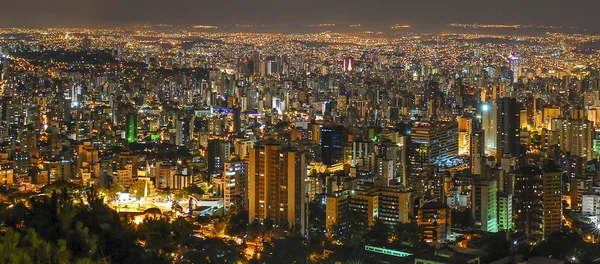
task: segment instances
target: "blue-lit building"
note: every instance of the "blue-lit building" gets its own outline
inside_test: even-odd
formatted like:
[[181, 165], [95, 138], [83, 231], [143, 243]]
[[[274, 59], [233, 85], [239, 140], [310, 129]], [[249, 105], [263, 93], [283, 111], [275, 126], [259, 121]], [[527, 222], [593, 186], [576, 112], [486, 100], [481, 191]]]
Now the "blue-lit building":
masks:
[[429, 177], [433, 177], [433, 167], [438, 166], [444, 167], [448, 163], [458, 156], [458, 124], [455, 122], [439, 122], [435, 123], [423, 122], [419, 122], [414, 125], [411, 131], [408, 155], [408, 168], [409, 172], [408, 179], [408, 187], [419, 192], [426, 191], [425, 181]]
[[347, 136], [344, 130], [344, 126], [336, 126], [334, 127], [321, 127], [321, 136], [322, 158], [323, 163], [327, 165], [331, 165], [339, 162], [343, 162], [344, 158], [344, 143], [347, 142]]

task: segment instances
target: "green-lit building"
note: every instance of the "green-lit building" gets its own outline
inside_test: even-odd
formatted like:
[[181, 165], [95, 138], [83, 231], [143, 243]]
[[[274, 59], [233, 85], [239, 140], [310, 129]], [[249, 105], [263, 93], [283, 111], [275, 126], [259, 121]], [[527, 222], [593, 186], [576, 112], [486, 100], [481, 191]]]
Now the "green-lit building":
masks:
[[129, 143], [134, 143], [138, 141], [138, 132], [137, 119], [137, 115], [133, 113], [131, 113], [127, 115], [126, 129], [127, 127], [126, 134], [126, 138], [128, 142]]
[[513, 199], [511, 194], [498, 193], [498, 227], [499, 231], [508, 231], [513, 229], [513, 222], [512, 201]]
[[494, 179], [477, 178], [474, 182], [472, 192], [472, 216], [476, 223], [480, 224], [481, 230], [488, 232], [498, 232], [497, 199], [497, 185]]

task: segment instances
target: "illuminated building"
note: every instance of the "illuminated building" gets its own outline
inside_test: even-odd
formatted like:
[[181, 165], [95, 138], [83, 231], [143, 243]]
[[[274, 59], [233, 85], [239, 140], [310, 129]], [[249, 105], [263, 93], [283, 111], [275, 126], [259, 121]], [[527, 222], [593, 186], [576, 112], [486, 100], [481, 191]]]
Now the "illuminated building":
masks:
[[515, 227], [518, 231], [522, 231], [534, 241], [538, 241], [547, 237], [553, 232], [560, 231], [562, 214], [562, 171], [553, 172], [553, 170], [545, 172], [540, 168], [534, 165], [526, 165], [519, 168], [515, 171], [514, 197], [514, 206], [513, 210], [516, 216], [515, 220]]
[[582, 196], [583, 205], [581, 211], [583, 215], [593, 216], [600, 217], [600, 195], [596, 194], [586, 194]]
[[554, 127], [553, 129], [552, 123], [553, 119], [558, 118], [560, 117], [561, 113], [560, 108], [555, 107], [552, 107], [548, 108], [544, 108], [543, 111], [543, 118], [542, 116], [543, 122], [543, 128], [547, 128], [546, 129], [551, 131], [555, 129]]
[[15, 181], [14, 174], [14, 170], [10, 161], [3, 161], [1, 162], [0, 163], [0, 177], [2, 180], [2, 184], [8, 187], [13, 185]]
[[94, 147], [90, 141], [86, 141], [78, 146], [77, 159], [77, 170], [84, 166], [89, 166], [95, 177], [98, 177], [100, 173], [98, 153], [98, 150]]
[[473, 131], [473, 118], [457, 117], [458, 125], [458, 137], [459, 135], [458, 143], [458, 156], [470, 156], [471, 151], [470, 146], [471, 148], [471, 135]]
[[128, 165], [123, 166], [116, 170], [115, 178], [114, 178], [113, 182], [115, 182], [125, 187], [130, 187], [133, 183], [132, 169], [132, 165], [130, 164], [126, 164]]
[[458, 126], [456, 122], [443, 122], [431, 123], [423, 122], [415, 124], [411, 131], [411, 141], [408, 153], [408, 187], [418, 191], [424, 191], [424, 181], [428, 176], [432, 176], [431, 171], [434, 165], [443, 165], [458, 156]]
[[[178, 190], [186, 188], [193, 184], [193, 177], [190, 173], [187, 169], [184, 169], [183, 173], [179, 172], [174, 175], [171, 187], [171, 189]], [[138, 177], [139, 180], [142, 177]]]
[[370, 168], [373, 161], [372, 157], [374, 157], [373, 152], [374, 154], [374, 145], [372, 142], [364, 141], [354, 141], [351, 143], [351, 147], [348, 147], [348, 152], [347, 159], [352, 167], [360, 167], [365, 166]]
[[493, 179], [488, 179], [476, 178], [474, 181], [473, 187], [471, 195], [472, 201], [472, 216], [476, 223], [479, 224], [482, 231], [491, 232], [498, 232], [497, 197], [497, 182]]
[[348, 219], [345, 219], [346, 211], [352, 210], [365, 216], [369, 226], [372, 226], [378, 217], [378, 198], [376, 195], [370, 194], [365, 191], [355, 190], [340, 190], [342, 191], [337, 191], [327, 196], [326, 205], [326, 228], [329, 229], [337, 224], [344, 225]]
[[233, 144], [228, 141], [214, 139], [208, 141], [207, 153], [207, 157], [208, 173], [215, 173], [222, 170], [225, 162], [230, 159]]
[[130, 113], [128, 114], [127, 115], [127, 119], [126, 128], [127, 126], [126, 134], [126, 138], [129, 143], [134, 143], [138, 141], [138, 132], [137, 115], [134, 113]]
[[411, 214], [410, 197], [410, 192], [401, 191], [396, 188], [378, 185], [367, 189], [353, 190], [342, 190], [334, 192], [327, 196], [326, 205], [326, 225], [329, 230], [334, 224], [344, 224], [344, 217], [346, 210], [352, 210], [363, 215], [370, 225], [374, 224], [377, 219], [390, 226], [396, 225], [400, 223], [409, 223]]
[[354, 66], [353, 67], [354, 60], [351, 58], [344, 58], [343, 61], [343, 72], [352, 71]]
[[482, 127], [485, 132], [484, 137], [484, 150], [487, 156], [491, 156], [495, 155], [497, 147], [497, 135], [498, 131], [497, 120], [497, 107], [495, 101], [491, 101], [483, 104], [479, 107], [481, 108], [482, 122]]
[[571, 156], [586, 157], [590, 160], [593, 156], [593, 149], [594, 129], [592, 121], [580, 119], [553, 119], [553, 127], [555, 130], [555, 135], [557, 136], [559, 145], [562, 151], [569, 153]]
[[513, 157], [517, 157], [521, 155], [520, 132], [519, 118], [521, 109], [520, 105], [515, 98], [504, 97], [497, 100], [497, 134], [496, 159], [499, 160], [506, 155]]
[[510, 194], [498, 193], [498, 231], [508, 231], [513, 229], [513, 196]]
[[394, 161], [394, 171], [396, 182], [402, 185], [406, 186], [408, 183], [406, 178], [407, 176], [407, 153], [408, 143], [406, 142], [408, 138], [403, 136], [396, 137], [396, 139], [392, 141], [387, 141], [390, 140], [387, 135], [382, 135], [383, 142], [377, 145], [377, 149], [379, 157], [383, 159], [390, 159]]
[[449, 239], [451, 232], [451, 210], [446, 204], [437, 202], [430, 202], [425, 204], [418, 209], [418, 225], [423, 229], [424, 235], [424, 240], [429, 243], [444, 243]]
[[248, 210], [248, 160], [232, 160], [224, 163], [223, 182], [224, 186], [223, 191], [225, 212], [230, 212], [233, 205], [240, 209]]
[[335, 127], [321, 127], [320, 133], [321, 137], [322, 157], [323, 163], [327, 165], [331, 165], [339, 162], [343, 162], [344, 158], [344, 145], [348, 140], [343, 126], [339, 126]]
[[515, 56], [511, 56], [509, 57], [510, 65], [510, 70], [512, 71], [513, 77], [513, 83], [516, 83], [518, 80], [520, 76], [520, 72], [519, 57]]
[[481, 175], [484, 161], [485, 158], [484, 149], [485, 132], [481, 131], [476, 131], [471, 134], [470, 145], [471, 143], [470, 150], [470, 167], [473, 175]]
[[158, 164], [157, 163], [156, 172], [156, 183], [157, 187], [163, 189], [168, 188], [172, 188], [173, 186], [174, 178], [177, 172], [177, 168], [171, 164], [166, 162], [162, 162]]
[[378, 196], [378, 205], [377, 207], [379, 220], [389, 225], [394, 225], [400, 223], [409, 223], [411, 214], [412, 216], [410, 202], [410, 192], [406, 192], [400, 191], [396, 188], [376, 187], [370, 191]]
[[548, 237], [554, 232], [561, 231], [562, 217], [562, 171], [558, 170], [548, 170], [543, 175], [543, 196], [544, 216], [543, 220], [544, 228], [544, 238]]
[[378, 167], [376, 175], [382, 179], [383, 179], [384, 183], [385, 186], [389, 186], [392, 181], [396, 179], [395, 173], [395, 169], [394, 160], [384, 159], [379, 159], [377, 168]]
[[262, 222], [266, 219], [274, 220], [275, 224], [284, 225], [296, 226], [296, 230], [304, 231], [305, 222], [306, 198], [305, 182], [307, 170], [306, 158], [304, 153], [291, 149], [286, 148], [276, 143], [267, 143], [262, 146], [256, 146], [250, 149], [248, 171], [248, 209], [250, 222], [258, 221]]
[[249, 150], [253, 145], [253, 141], [242, 138], [235, 138], [234, 143], [234, 152], [240, 159], [244, 159], [248, 156]]

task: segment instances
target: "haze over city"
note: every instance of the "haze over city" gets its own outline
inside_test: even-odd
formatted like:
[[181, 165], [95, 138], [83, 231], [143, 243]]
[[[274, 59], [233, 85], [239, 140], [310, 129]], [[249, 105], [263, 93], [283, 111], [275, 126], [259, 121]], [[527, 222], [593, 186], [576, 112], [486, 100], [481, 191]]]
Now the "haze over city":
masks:
[[497, 1], [445, 0], [411, 1], [380, 0], [370, 1], [348, 0], [328, 0], [324, 1], [310, 0], [293, 0], [287, 1], [265, 0], [252, 1], [238, 0], [210, 1], [182, 0], [169, 1], [159, 0], [58, 0], [54, 1], [34, 0], [6, 1], [0, 11], [0, 26], [21, 27], [110, 27], [144, 23], [161, 24], [212, 24], [216, 25], [235, 24], [286, 24], [294, 26], [323, 23], [352, 24], [361, 24], [377, 28], [386, 28], [391, 25], [400, 23], [438, 25], [453, 23], [522, 24], [530, 24], [564, 26], [576, 26], [591, 29], [599, 28], [600, 23], [596, 18], [600, 3], [590, 0], [563, 1], [559, 0], [537, 1], [523, 1], [515, 0]]

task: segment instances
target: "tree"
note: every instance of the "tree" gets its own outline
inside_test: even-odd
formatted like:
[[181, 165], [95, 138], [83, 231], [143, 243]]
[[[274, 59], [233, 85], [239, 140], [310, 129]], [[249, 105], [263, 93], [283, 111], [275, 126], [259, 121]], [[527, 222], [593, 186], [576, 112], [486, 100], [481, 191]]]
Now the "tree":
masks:
[[474, 222], [474, 221], [470, 212], [471, 211], [466, 211], [452, 210], [452, 214], [451, 215], [452, 219], [451, 219], [453, 227], [465, 228], [469, 228], [473, 226]]
[[[49, 196], [35, 196], [29, 200], [30, 208], [23, 205], [5, 209], [4, 216], [12, 221], [6, 221], [6, 232], [0, 235], [0, 263], [94, 263], [98, 261], [116, 263], [142, 263], [146, 261], [160, 261], [152, 263], [166, 263], [155, 257], [158, 253], [154, 251], [144, 251], [142, 247], [137, 244], [137, 238], [130, 226], [126, 225], [115, 211], [105, 206], [103, 202], [94, 195], [88, 196], [88, 204], [79, 203], [74, 205], [68, 196], [66, 190], [61, 194], [55, 191]], [[24, 236], [13, 230], [17, 226]]]
[[308, 249], [304, 240], [300, 235], [294, 235], [274, 240], [273, 245], [273, 253], [269, 257], [265, 259], [267, 263], [306, 263], [308, 258], [309, 253]]
[[325, 219], [326, 221], [326, 213], [325, 209], [321, 204], [320, 202], [316, 200], [310, 203], [309, 204], [309, 223], [312, 229], [314, 229], [318, 231], [321, 230], [325, 230], [326, 228]]
[[541, 242], [534, 247], [532, 251], [532, 255], [535, 256], [550, 257], [569, 261], [573, 257], [583, 258], [583, 256], [597, 256], [597, 245], [591, 246], [583, 240], [580, 234], [575, 233], [553, 232], [546, 240]]
[[232, 214], [229, 218], [229, 223], [227, 226], [227, 230], [226, 232], [231, 236], [242, 236], [246, 234], [247, 230], [246, 228], [248, 224], [248, 213], [244, 210], [242, 210], [238, 213]]
[[381, 221], [379, 220], [378, 219], [365, 235], [364, 238], [366, 244], [379, 247], [387, 245], [389, 241], [388, 236], [390, 232], [390, 228]]
[[423, 240], [423, 230], [415, 223], [402, 223], [395, 226], [393, 230], [393, 243], [399, 246], [406, 246], [410, 247], [419, 248], [426, 246]]
[[176, 247], [172, 233], [172, 228], [170, 223], [166, 219], [160, 218], [158, 219], [148, 219], [139, 225], [137, 229], [138, 237], [145, 241], [146, 248], [152, 250], [159, 251], [172, 252]]
[[3, 236], [0, 237], [0, 262], [5, 263], [31, 263], [32, 261], [30, 256], [25, 251], [18, 248], [20, 239], [21, 237], [19, 233], [12, 228], [7, 228], [7, 229]]
[[69, 251], [77, 258], [83, 258], [90, 257], [96, 254], [97, 248], [98, 237], [95, 235], [89, 233], [89, 228], [85, 227], [82, 222], [76, 222], [75, 229], [69, 230], [67, 237], [67, 243]]
[[184, 263], [221, 263], [225, 264], [234, 263], [238, 263], [244, 260], [243, 256], [240, 251], [236, 247], [235, 245], [225, 243], [223, 240], [215, 238], [208, 238], [210, 239], [196, 241], [197, 245], [193, 247], [197, 250], [192, 250], [183, 254]]
[[110, 185], [108, 190], [108, 194], [111, 195], [114, 200], [116, 200], [118, 195], [124, 191], [125, 189], [121, 184], [117, 183], [114, 183]]
[[190, 241], [190, 234], [192, 234], [194, 230], [194, 226], [184, 218], [183, 217], [179, 217], [171, 223], [172, 231], [172, 233], [174, 237], [174, 241], [175, 241], [180, 244], [188, 244]]
[[360, 248], [363, 244], [363, 237], [368, 230], [368, 222], [365, 215], [357, 211], [351, 210], [347, 210], [343, 213], [339, 222], [335, 224], [332, 229], [333, 233], [333, 237], [341, 242], [346, 246], [348, 246], [356, 248]]
[[267, 218], [263, 221], [262, 226], [262, 236], [265, 237], [268, 235], [269, 239], [269, 241], [272, 240], [273, 235], [273, 231], [275, 227], [275, 224], [273, 220], [269, 218]]

